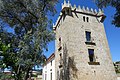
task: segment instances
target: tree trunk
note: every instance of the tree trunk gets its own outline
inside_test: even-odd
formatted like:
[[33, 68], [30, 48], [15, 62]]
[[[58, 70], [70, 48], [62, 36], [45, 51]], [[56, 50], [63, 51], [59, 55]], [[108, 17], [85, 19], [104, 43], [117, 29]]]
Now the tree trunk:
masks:
[[22, 73], [22, 71], [20, 67], [19, 68], [19, 65], [17, 69], [16, 67], [15, 73], [14, 77], [15, 75], [15, 80], [23, 80]]
[[29, 78], [29, 74], [30, 68], [26, 71], [24, 80], [27, 80]]
[[19, 73], [15, 75], [15, 80], [23, 80], [22, 76], [22, 72], [19, 72]]

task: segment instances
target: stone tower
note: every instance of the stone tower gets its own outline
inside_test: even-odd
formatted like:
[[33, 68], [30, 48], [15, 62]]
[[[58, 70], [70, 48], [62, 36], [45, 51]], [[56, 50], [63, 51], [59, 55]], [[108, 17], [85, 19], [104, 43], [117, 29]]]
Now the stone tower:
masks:
[[56, 76], [56, 80], [117, 80], [116, 75], [114, 68], [113, 63], [111, 59], [109, 48], [105, 32], [103, 22], [106, 16], [104, 14], [102, 10], [99, 10], [99, 11], [83, 7], [81, 8], [80, 6], [76, 7], [76, 5], [72, 6], [71, 5], [69, 1], [68, 2], [64, 1], [64, 2], [62, 5], [62, 9], [60, 13], [60, 15], [55, 25], [53, 25], [54, 30], [56, 35], [56, 41], [55, 62]]

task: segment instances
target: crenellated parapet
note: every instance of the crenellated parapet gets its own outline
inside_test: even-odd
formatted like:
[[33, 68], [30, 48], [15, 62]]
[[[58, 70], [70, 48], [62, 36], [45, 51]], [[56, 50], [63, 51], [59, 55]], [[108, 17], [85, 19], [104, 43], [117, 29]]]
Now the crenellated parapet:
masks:
[[62, 10], [66, 8], [70, 8], [72, 11], [75, 10], [78, 12], [86, 13], [96, 15], [104, 15], [103, 10], [99, 9], [97, 12], [97, 10], [92, 8], [90, 9], [87, 7], [83, 7], [85, 6], [81, 7], [80, 5], [76, 6], [74, 3], [74, 6], [71, 5], [69, 0], [68, 1], [67, 3], [66, 0], [64, 0], [64, 3], [62, 3]]
[[62, 9], [67, 8], [71, 8], [71, 6], [70, 1], [66, 2], [66, 0], [64, 0], [64, 3], [62, 3]]
[[64, 3], [62, 3], [62, 9], [60, 13], [60, 15], [57, 20], [55, 24], [53, 24], [53, 29], [55, 30], [59, 23], [61, 19], [64, 14], [67, 15], [71, 15], [72, 13], [72, 12], [84, 14], [89, 15], [95, 16], [100, 18], [100, 22], [103, 22], [106, 16], [104, 14], [103, 10], [100, 9], [98, 10], [91, 8], [82, 6], [84, 7], [79, 6], [81, 5], [76, 6], [75, 4], [72, 6], [69, 0], [68, 1], [64, 0]]

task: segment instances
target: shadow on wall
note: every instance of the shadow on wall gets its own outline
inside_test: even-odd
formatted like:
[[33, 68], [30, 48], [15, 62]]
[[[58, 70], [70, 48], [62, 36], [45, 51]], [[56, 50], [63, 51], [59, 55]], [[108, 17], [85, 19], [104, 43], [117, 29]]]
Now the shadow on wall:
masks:
[[66, 80], [75, 79], [73, 78], [78, 79], [78, 77], [77, 73], [78, 69], [76, 67], [76, 63], [74, 61], [74, 56], [70, 57], [69, 58], [67, 47], [65, 43], [63, 46], [63, 56], [62, 60], [63, 62], [62, 66], [58, 72], [57, 80]]

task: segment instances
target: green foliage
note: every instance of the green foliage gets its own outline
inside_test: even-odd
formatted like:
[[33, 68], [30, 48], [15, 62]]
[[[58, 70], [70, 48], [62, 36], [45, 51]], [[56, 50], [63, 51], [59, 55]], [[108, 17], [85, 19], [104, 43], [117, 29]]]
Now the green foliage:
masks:
[[115, 61], [114, 65], [116, 73], [120, 73], [120, 61], [116, 62]]
[[5, 80], [6, 79], [11, 80], [9, 79], [14, 79], [12, 75], [10, 74], [0, 73], [0, 80]]
[[[54, 35], [50, 28], [52, 26], [51, 24], [51, 20], [48, 19], [48, 16], [54, 15], [56, 12], [55, 8], [54, 7], [57, 1], [58, 0], [1, 0], [0, 4], [0, 20], [1, 20], [3, 24], [0, 25], [2, 27], [0, 31], [1, 42], [8, 46], [3, 46], [3, 52], [5, 52], [1, 55], [4, 56], [4, 57], [2, 61], [4, 64], [5, 62], [6, 68], [9, 67], [11, 68], [12, 72], [14, 72], [15, 76], [14, 76], [16, 80], [27, 80], [29, 72], [31, 71], [33, 67], [37, 65], [40, 66], [44, 61], [46, 57], [44, 56], [43, 51], [44, 49], [47, 50], [47, 45], [50, 41], [54, 40]], [[3, 29], [7, 26], [6, 25], [7, 25], [13, 29], [14, 29], [14, 33], [9, 33]], [[4, 23], [5, 25], [3, 25]]]
[[114, 14], [114, 18], [112, 22], [112, 25], [113, 23], [116, 27], [120, 27], [120, 0], [94, 0], [98, 6], [99, 8], [103, 8], [109, 6], [111, 6], [115, 8], [116, 9], [116, 13]]

